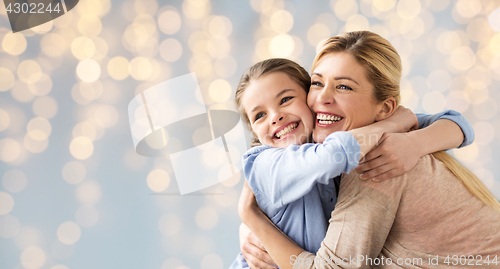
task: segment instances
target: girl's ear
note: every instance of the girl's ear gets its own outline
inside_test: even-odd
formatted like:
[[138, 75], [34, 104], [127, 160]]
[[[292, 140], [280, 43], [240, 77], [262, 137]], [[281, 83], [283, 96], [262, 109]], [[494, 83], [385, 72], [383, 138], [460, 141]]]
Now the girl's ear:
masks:
[[396, 111], [397, 107], [396, 101], [394, 97], [391, 97], [382, 102], [380, 110], [377, 114], [376, 118], [375, 119], [376, 121], [380, 121], [385, 119], [389, 117]]

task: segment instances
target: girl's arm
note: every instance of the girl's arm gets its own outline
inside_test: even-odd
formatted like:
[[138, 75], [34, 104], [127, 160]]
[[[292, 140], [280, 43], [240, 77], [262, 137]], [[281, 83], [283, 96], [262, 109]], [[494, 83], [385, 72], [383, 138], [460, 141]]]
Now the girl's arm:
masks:
[[328, 136], [322, 144], [314, 144], [292, 145], [283, 150], [278, 148], [263, 150], [255, 149], [244, 155], [243, 159], [244, 167], [244, 174], [252, 190], [260, 193], [270, 201], [277, 208], [294, 201], [307, 194], [316, 183], [328, 184], [330, 179], [343, 173], [347, 173], [358, 166], [359, 160], [378, 143], [385, 132], [404, 132], [411, 128], [416, 126], [417, 121], [415, 115], [408, 109], [401, 107], [389, 119], [367, 126], [346, 132], [336, 132]]
[[470, 123], [458, 112], [452, 110], [448, 110], [434, 115], [417, 114], [419, 122], [419, 130], [407, 133], [386, 133], [377, 147], [366, 155], [365, 161], [356, 168], [357, 172], [362, 174], [361, 179], [371, 178], [374, 180], [379, 181], [403, 174], [413, 168], [422, 156], [438, 151], [445, 150], [452, 148], [466, 146], [470, 144], [474, 141], [474, 131]]

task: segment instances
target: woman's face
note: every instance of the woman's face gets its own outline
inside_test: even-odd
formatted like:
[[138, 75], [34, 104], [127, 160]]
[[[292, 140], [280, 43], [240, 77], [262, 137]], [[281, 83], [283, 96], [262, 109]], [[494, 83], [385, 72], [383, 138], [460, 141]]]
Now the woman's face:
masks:
[[321, 58], [313, 72], [311, 79], [312, 83], [307, 101], [309, 106], [316, 114], [313, 137], [316, 142], [322, 143], [329, 134], [338, 131], [346, 131], [374, 123], [378, 113], [383, 106], [375, 102], [373, 95], [373, 86], [369, 81], [367, 77], [365, 68], [357, 62], [355, 58], [350, 54], [346, 52], [327, 53]]
[[273, 147], [279, 147], [284, 148], [291, 144], [301, 144], [307, 141], [311, 134], [313, 126], [313, 115], [306, 103], [307, 95], [305, 90], [297, 83], [284, 73], [280, 72], [275, 72], [263, 76], [257, 79], [252, 79], [249, 86], [246, 88], [242, 98], [242, 105], [249, 119], [252, 129], [259, 139], [261, 143]]

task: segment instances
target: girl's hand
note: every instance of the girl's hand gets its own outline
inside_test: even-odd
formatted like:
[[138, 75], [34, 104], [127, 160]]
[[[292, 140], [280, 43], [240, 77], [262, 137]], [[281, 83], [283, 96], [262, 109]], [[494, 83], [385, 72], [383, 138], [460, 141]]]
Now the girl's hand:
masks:
[[275, 269], [278, 268], [271, 264], [276, 264], [269, 254], [268, 254], [260, 240], [254, 235], [246, 225], [242, 223], [240, 226], [239, 237], [240, 235], [240, 246], [241, 252], [243, 256], [247, 262], [250, 268]]
[[386, 133], [402, 133], [406, 132], [410, 130], [414, 130], [418, 129], [418, 120], [415, 114], [409, 109], [402, 106], [399, 106], [393, 114], [388, 118], [379, 122], [384, 122], [388, 124], [386, 131]]
[[378, 146], [371, 151], [366, 155], [364, 161], [355, 170], [356, 172], [361, 173], [361, 179], [371, 179], [375, 181], [380, 181], [404, 174], [413, 168], [423, 154], [421, 153], [419, 145], [412, 137], [413, 133], [385, 133], [382, 137]]

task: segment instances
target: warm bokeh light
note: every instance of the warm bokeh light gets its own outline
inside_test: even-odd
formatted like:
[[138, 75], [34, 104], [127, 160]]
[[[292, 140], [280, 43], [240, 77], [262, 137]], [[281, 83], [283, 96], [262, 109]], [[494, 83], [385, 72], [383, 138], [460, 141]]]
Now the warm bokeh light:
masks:
[[307, 38], [309, 42], [312, 46], [317, 46], [321, 41], [325, 40], [331, 36], [331, 33], [329, 28], [325, 24], [319, 23], [317, 23], [310, 27], [307, 34]]
[[97, 16], [88, 14], [90, 15], [82, 15], [78, 21], [78, 29], [81, 34], [86, 36], [89, 37], [94, 37], [98, 35], [101, 32], [102, 28], [102, 24], [100, 20]]
[[168, 236], [172, 236], [176, 235], [180, 231], [182, 227], [182, 223], [180, 218], [176, 215], [172, 213], [168, 213], [160, 217], [158, 224], [158, 225], [160, 232], [164, 235]]
[[[49, 119], [53, 118], [57, 113], [58, 109], [58, 105], [55, 99], [49, 96], [44, 96], [42, 97], [36, 98], [33, 103], [32, 109], [35, 116], [44, 118]], [[0, 118], [1, 120], [1, 116], [0, 114]], [[1, 126], [1, 122], [0, 125]], [[1, 131], [1, 127], [0, 128]]]
[[213, 208], [209, 206], [204, 206], [197, 211], [195, 216], [196, 224], [202, 229], [206, 230], [210, 230], [214, 228], [217, 225], [218, 221], [218, 215], [217, 211]]
[[19, 220], [15, 217], [11, 215], [2, 215], [4, 216], [0, 216], [0, 228], [1, 226], [0, 233], [0, 237], [5, 238], [11, 238], [15, 236], [19, 231], [20, 229], [20, 225]]
[[293, 51], [295, 46], [293, 38], [290, 35], [286, 34], [281, 34], [276, 36], [271, 40], [271, 41], [269, 45], [269, 50], [273, 57], [278, 57], [285, 58], [289, 56], [290, 56]]
[[52, 128], [50, 122], [46, 119], [41, 117], [37, 117], [32, 119], [28, 122], [27, 129], [27, 134], [33, 139], [39, 141], [46, 140], [50, 135], [52, 131]]
[[476, 143], [472, 143], [472, 144], [466, 147], [458, 149], [453, 149], [453, 153], [455, 157], [458, 160], [464, 163], [470, 163], [476, 160], [479, 154], [479, 148]]
[[34, 153], [40, 153], [47, 149], [49, 142], [48, 138], [43, 140], [37, 140], [40, 139], [40, 136], [36, 137], [38, 139], [33, 138], [33, 135], [27, 134], [24, 138], [23, 142], [24, 146], [29, 152]]
[[19, 144], [17, 141], [10, 138], [5, 138], [0, 140], [0, 160], [4, 161], [5, 162], [10, 162], [14, 161], [19, 157], [21, 153], [21, 149]]
[[214, 65], [214, 70], [216, 75], [223, 78], [227, 78], [233, 76], [235, 73], [238, 67], [236, 60], [231, 56], [227, 56], [215, 60]]
[[18, 76], [23, 82], [32, 84], [36, 82], [41, 78], [42, 74], [42, 70], [40, 66], [37, 61], [31, 60], [25, 60], [20, 63], [18, 68], [17, 70], [17, 74]]
[[28, 88], [30, 92], [34, 95], [38, 96], [42, 96], [46, 95], [52, 90], [53, 84], [52, 80], [49, 75], [42, 73], [39, 79], [34, 82], [28, 84]]
[[158, 22], [159, 28], [163, 33], [171, 35], [177, 33], [181, 27], [182, 23], [181, 18], [178, 13], [173, 7], [172, 9], [168, 9], [161, 13], [158, 17]]
[[461, 16], [465, 18], [472, 18], [479, 14], [480, 13], [482, 8], [481, 3], [479, 0], [460, 0], [456, 3], [455, 7], [458, 13]]
[[492, 142], [495, 136], [495, 129], [490, 123], [482, 121], [474, 124], [473, 127], [475, 132], [476, 138], [475, 140], [478, 145], [483, 146], [487, 145]]
[[231, 95], [232, 91], [231, 85], [225, 80], [221, 79], [219, 79], [212, 82], [209, 87], [209, 94], [212, 99], [217, 102], [223, 102], [228, 101]]
[[354, 31], [369, 30], [369, 22], [367, 18], [365, 16], [357, 14], [352, 16], [346, 21], [345, 28], [346, 31]]
[[183, 52], [183, 48], [181, 43], [177, 40], [173, 38], [169, 38], [163, 41], [162, 41], [159, 48], [159, 52], [162, 58], [163, 59], [168, 62], [174, 62], [178, 60], [182, 56]]
[[84, 181], [84, 182], [77, 186], [75, 193], [76, 198], [79, 203], [84, 204], [96, 204], [101, 198], [102, 194], [102, 190], [100, 185], [97, 181], [89, 180]]
[[75, 219], [78, 225], [79, 225], [86, 228], [95, 226], [97, 223], [99, 219], [99, 213], [97, 209], [94, 206], [90, 205], [83, 205], [76, 211], [75, 215]]
[[34, 95], [31, 91], [29, 85], [24, 82], [20, 80], [16, 80], [14, 85], [10, 92], [11, 92], [12, 97], [16, 100], [22, 103], [26, 103], [30, 102], [34, 99]]
[[85, 36], [81, 36], [73, 40], [71, 44], [71, 51], [74, 56], [78, 59], [81, 60], [85, 59], [92, 58], [96, 52], [96, 47], [94, 43], [91, 38]]
[[81, 61], [80, 61], [76, 69], [77, 76], [83, 81], [89, 83], [96, 81], [100, 76], [101, 74], [101, 70], [100, 65], [94, 60], [90, 59], [86, 59]]
[[114, 107], [110, 105], [101, 105], [95, 110], [94, 117], [94, 121], [98, 124], [107, 128], [113, 127], [117, 122], [119, 116], [118, 112], [115, 107]]
[[407, 20], [415, 18], [420, 12], [421, 10], [421, 4], [419, 0], [400, 0], [397, 4], [396, 9], [396, 13], [402, 18]]
[[130, 74], [134, 79], [139, 80], [145, 80], [152, 74], [153, 68], [151, 63], [147, 58], [141, 57], [137, 57], [133, 59], [132, 59], [129, 66], [130, 70]]
[[0, 109], [0, 132], [4, 131], [5, 130], [9, 127], [10, 123], [10, 117], [8, 112], [2, 109]]
[[61, 243], [68, 245], [72, 245], [74, 244], [80, 239], [81, 235], [81, 229], [77, 223], [70, 221], [62, 223], [58, 228], [57, 231], [57, 237]]
[[3, 37], [2, 44], [2, 49], [7, 53], [11, 55], [19, 55], [23, 53], [26, 50], [27, 44], [26, 38], [20, 33], [8, 33]]
[[121, 56], [118, 56], [113, 58], [108, 62], [107, 69], [108, 73], [113, 79], [117, 80], [121, 80], [125, 79], [130, 75], [129, 68], [129, 61], [125, 58]]
[[8, 193], [4, 192], [0, 192], [0, 215], [6, 215], [11, 212], [14, 207], [14, 200], [12, 196]]
[[75, 137], [71, 142], [69, 148], [70, 148], [70, 152], [75, 159], [83, 160], [89, 158], [92, 154], [94, 150], [94, 146], [92, 141], [88, 138], [83, 136], [78, 136], [80, 137]]
[[225, 268], [224, 265], [224, 263], [222, 259], [219, 255], [215, 254], [212, 253], [207, 255], [202, 258], [200, 266], [201, 269], [221, 269]]
[[475, 61], [475, 55], [471, 48], [467, 47], [463, 46], [465, 47], [460, 47], [454, 50], [451, 55], [450, 58], [451, 66], [456, 69], [461, 71], [465, 71], [469, 69], [474, 65]]
[[332, 10], [334, 11], [337, 18], [343, 21], [347, 21], [350, 17], [358, 13], [358, 5], [356, 1], [354, 0], [342, 0], [334, 1], [336, 0], [332, 0], [330, 1]]
[[93, 124], [89, 121], [85, 121], [77, 124], [75, 126], [72, 131], [73, 137], [83, 136], [88, 138], [93, 141], [95, 141], [97, 137], [97, 130], [96, 125]]
[[20, 255], [21, 264], [27, 269], [38, 269], [42, 267], [45, 263], [47, 258], [45, 252], [40, 248], [35, 246], [31, 246], [23, 250], [21, 256]]
[[490, 13], [488, 17], [488, 22], [491, 29], [495, 31], [500, 32], [500, 8], [497, 8]]
[[280, 34], [289, 32], [292, 28], [294, 23], [293, 15], [289, 12], [285, 10], [279, 10], [275, 12], [271, 15], [270, 21], [270, 25], [272, 29], [276, 32]]
[[68, 183], [73, 184], [78, 184], [82, 182], [85, 178], [86, 174], [86, 169], [84, 165], [80, 162], [76, 161], [70, 161], [63, 166], [62, 171], [62, 176], [64, 180]]
[[169, 174], [165, 171], [161, 169], [154, 169], [148, 174], [147, 179], [147, 184], [150, 189], [155, 192], [161, 192], [167, 189], [170, 183], [170, 178]]
[[4, 92], [8, 90], [14, 86], [15, 77], [9, 69], [2, 67], [0, 67], [0, 92]]

